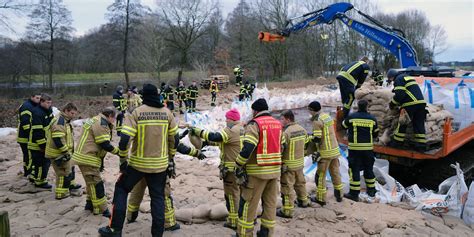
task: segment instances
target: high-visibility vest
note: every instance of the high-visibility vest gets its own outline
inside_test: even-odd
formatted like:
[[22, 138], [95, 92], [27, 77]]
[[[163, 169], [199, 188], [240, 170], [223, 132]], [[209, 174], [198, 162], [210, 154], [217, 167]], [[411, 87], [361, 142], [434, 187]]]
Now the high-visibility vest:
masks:
[[259, 139], [256, 152], [257, 160], [257, 164], [260, 166], [268, 166], [279, 165], [282, 163], [281, 156], [281, 143], [282, 127], [281, 123], [277, 120], [270, 116], [262, 116], [254, 119], [258, 126], [259, 130]]

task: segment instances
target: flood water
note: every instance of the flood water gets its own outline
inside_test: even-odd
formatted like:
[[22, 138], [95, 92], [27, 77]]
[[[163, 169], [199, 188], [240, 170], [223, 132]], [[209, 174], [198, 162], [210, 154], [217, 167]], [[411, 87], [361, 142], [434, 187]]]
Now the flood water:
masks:
[[[123, 85], [125, 84], [123, 80], [119, 80], [115, 81], [109, 81], [87, 82], [88, 83], [81, 82], [77, 82], [55, 83], [52, 89], [44, 88], [42, 83], [33, 83], [29, 85], [25, 83], [22, 83], [17, 86], [13, 87], [9, 84], [0, 84], [0, 97], [7, 98], [15, 99], [24, 98], [28, 97], [31, 93], [35, 93], [42, 92], [49, 93], [54, 95], [58, 95], [62, 94], [64, 95], [87, 96], [91, 96], [112, 95], [118, 85]], [[132, 87], [134, 85], [141, 88], [144, 83], [155, 83], [158, 87], [158, 82], [151, 80], [145, 80], [135, 81], [131, 82]]]

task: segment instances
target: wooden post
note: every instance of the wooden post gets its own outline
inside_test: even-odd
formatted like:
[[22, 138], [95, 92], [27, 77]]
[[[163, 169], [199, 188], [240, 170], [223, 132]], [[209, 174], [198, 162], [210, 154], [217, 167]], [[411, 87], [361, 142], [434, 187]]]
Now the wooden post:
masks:
[[1, 211], [0, 214], [0, 237], [10, 237], [10, 227], [9, 223], [8, 212], [4, 211]]

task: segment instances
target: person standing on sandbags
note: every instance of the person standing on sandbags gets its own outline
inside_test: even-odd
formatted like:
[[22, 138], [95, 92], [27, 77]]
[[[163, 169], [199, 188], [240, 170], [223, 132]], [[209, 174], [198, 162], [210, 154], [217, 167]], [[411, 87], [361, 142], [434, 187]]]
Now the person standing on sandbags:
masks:
[[17, 142], [20, 146], [23, 156], [23, 176], [29, 178], [30, 182], [34, 182], [33, 178], [34, 177], [30, 176], [32, 169], [32, 159], [30, 154], [28, 151], [28, 143], [32, 120], [32, 111], [34, 107], [38, 106], [41, 97], [41, 93], [32, 93], [29, 99], [24, 102], [18, 109], [18, 123], [17, 138]]
[[[285, 137], [285, 141], [284, 150], [282, 154], [282, 162], [283, 160], [281, 179], [280, 177], [282, 204], [282, 208], [277, 210], [277, 216], [285, 218], [292, 218], [293, 216], [295, 199], [297, 200], [297, 206], [304, 208], [311, 206], [306, 188], [306, 182], [303, 170], [304, 166], [305, 146], [307, 138], [307, 131], [301, 126], [295, 122], [295, 118], [293, 112], [290, 110], [286, 110], [281, 113], [280, 121], [283, 126], [283, 133]], [[295, 190], [297, 198], [296, 199], [293, 190]]]
[[225, 224], [224, 227], [235, 229], [237, 228], [240, 192], [240, 191], [237, 179], [234, 173], [235, 167], [235, 162], [241, 150], [241, 139], [242, 141], [245, 133], [244, 129], [240, 123], [240, 112], [236, 109], [231, 109], [225, 113], [226, 121], [226, 128], [225, 128], [218, 132], [211, 132], [194, 127], [192, 129], [192, 133], [202, 138], [210, 144], [213, 145], [218, 145], [221, 151], [220, 156], [220, 163], [219, 167], [220, 171], [220, 178], [224, 183], [224, 194], [226, 205], [229, 215]]
[[315, 156], [317, 163], [317, 170], [315, 176], [315, 182], [317, 187], [316, 192], [316, 197], [311, 197], [311, 201], [318, 203], [322, 206], [326, 205], [326, 194], [327, 190], [326, 183], [326, 171], [329, 170], [334, 188], [334, 195], [337, 201], [338, 202], [342, 202], [343, 191], [343, 184], [341, 181], [341, 177], [339, 169], [340, 164], [338, 158], [340, 155], [339, 147], [334, 128], [334, 121], [329, 114], [323, 113], [321, 111], [321, 104], [317, 101], [313, 101], [308, 105], [308, 109], [312, 117], [311, 119], [313, 126], [313, 133], [308, 142], [315, 143], [318, 150], [317, 154]]
[[260, 98], [253, 103], [251, 107], [253, 111], [253, 119], [249, 122], [245, 128], [245, 134], [243, 142], [243, 147], [238, 156], [235, 163], [235, 174], [241, 189], [241, 197], [239, 205], [239, 217], [237, 229], [237, 236], [242, 237], [253, 237], [254, 223], [260, 200], [262, 201], [261, 227], [257, 234], [260, 237], [273, 236], [275, 224], [279, 177], [281, 176], [281, 145], [284, 140], [281, 123], [270, 115], [266, 99]]
[[[139, 181], [145, 178], [151, 198], [152, 225], [151, 232], [152, 236], [163, 236], [164, 229], [165, 209], [165, 190], [167, 175], [174, 176], [175, 170], [174, 157], [179, 139], [178, 128], [173, 115], [169, 109], [165, 108], [160, 99], [157, 87], [151, 84], [145, 84], [143, 87], [143, 105], [139, 106], [130, 114], [126, 116], [119, 145], [120, 165], [121, 174], [118, 179], [115, 185], [112, 214], [109, 225], [101, 228], [98, 231], [101, 236], [121, 236], [121, 234], [126, 215], [128, 194]], [[131, 155], [127, 163], [128, 150], [130, 140], [132, 143]]]
[[369, 60], [365, 55], [360, 61], [353, 62], [344, 66], [341, 70], [336, 78], [338, 80], [341, 98], [343, 104], [343, 108], [344, 120], [348, 115], [351, 107], [354, 100], [354, 96], [355, 90], [361, 87], [365, 80], [369, 72], [370, 68], [368, 64]]
[[373, 171], [374, 159], [375, 161], [373, 150], [373, 141], [378, 135], [378, 130], [377, 122], [374, 116], [373, 116], [367, 112], [368, 103], [367, 100], [358, 100], [358, 112], [352, 113], [343, 121], [342, 126], [348, 130], [348, 154], [350, 185], [350, 192], [344, 195], [344, 197], [357, 202], [359, 201], [360, 186], [360, 171], [364, 170], [364, 177], [367, 188], [367, 194], [371, 197], [375, 197], [376, 190], [375, 187], [375, 176]]
[[78, 165], [86, 184], [87, 195], [85, 209], [90, 211], [95, 215], [101, 214], [105, 217], [110, 217], [110, 212], [107, 207], [107, 199], [103, 180], [100, 173], [104, 171], [104, 159], [108, 151], [109, 152], [118, 156], [119, 149], [111, 144], [113, 125], [116, 121], [116, 110], [112, 107], [105, 107], [100, 114], [85, 121], [83, 125], [83, 130], [78, 144], [72, 156], [73, 161]]
[[[425, 122], [427, 113], [426, 108], [426, 103], [420, 88], [415, 79], [416, 78], [410, 76], [395, 69], [389, 69], [387, 73], [387, 77], [390, 82], [394, 81], [394, 87], [393, 91], [395, 94], [389, 105], [390, 109], [395, 109], [399, 106], [406, 111], [411, 121], [413, 127], [415, 148], [418, 151], [426, 151], [426, 139]], [[402, 146], [405, 140], [407, 124], [402, 124], [399, 122], [394, 132], [394, 135], [389, 145], [394, 147], [398, 147]]]

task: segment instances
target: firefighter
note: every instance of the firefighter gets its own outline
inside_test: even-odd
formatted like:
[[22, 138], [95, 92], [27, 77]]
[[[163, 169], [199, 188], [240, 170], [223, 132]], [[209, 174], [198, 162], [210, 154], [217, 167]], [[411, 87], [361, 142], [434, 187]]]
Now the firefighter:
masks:
[[277, 216], [285, 218], [292, 218], [294, 210], [295, 196], [293, 190], [296, 192], [298, 206], [303, 207], [308, 207], [310, 204], [306, 188], [306, 183], [303, 171], [305, 151], [305, 146], [307, 135], [307, 131], [301, 126], [295, 122], [295, 118], [293, 113], [290, 109], [282, 112], [280, 120], [283, 126], [283, 133], [285, 138], [285, 142], [284, 150], [282, 154], [282, 172], [280, 180], [281, 187], [282, 207], [281, 209], [277, 210]]
[[[393, 91], [395, 94], [389, 105], [392, 110], [399, 106], [406, 111], [412, 123], [414, 135], [415, 149], [419, 151], [426, 151], [426, 140], [425, 123], [427, 111], [425, 110], [426, 104], [422, 93], [419, 86], [414, 78], [404, 73], [400, 72], [395, 69], [390, 69], [387, 73], [388, 80], [394, 82], [394, 87]], [[405, 138], [407, 125], [399, 123], [395, 131], [390, 145], [393, 146], [398, 147], [403, 145]]]
[[209, 90], [211, 93], [211, 106], [216, 106], [217, 91], [218, 93], [219, 91], [217, 80], [219, 78], [215, 78], [211, 81], [210, 85]]
[[343, 196], [354, 201], [359, 201], [360, 185], [360, 171], [363, 170], [365, 181], [367, 188], [367, 194], [371, 197], [375, 197], [376, 190], [375, 189], [375, 176], [373, 170], [374, 161], [373, 144], [374, 139], [377, 138], [378, 132], [377, 121], [372, 115], [367, 112], [368, 102], [365, 100], [358, 100], [358, 112], [352, 113], [344, 120], [342, 124], [344, 128], [348, 129], [348, 157], [349, 165], [350, 187], [350, 192]]
[[174, 93], [175, 93], [173, 89], [170, 85], [166, 85], [165, 88], [165, 90], [163, 92], [164, 100], [168, 109], [172, 112], [174, 112]]
[[[108, 226], [99, 229], [100, 236], [120, 236], [126, 215], [128, 194], [139, 181], [145, 178], [151, 198], [152, 225], [151, 236], [162, 236], [164, 231], [165, 207], [165, 190], [167, 173], [169, 177], [175, 176], [174, 163], [174, 156], [176, 152], [176, 145], [179, 143], [178, 130], [173, 114], [161, 102], [159, 98], [158, 89], [153, 84], [145, 84], [143, 87], [143, 105], [135, 109], [132, 114], [127, 116], [121, 138], [119, 143], [121, 162], [120, 168], [121, 174], [116, 182], [114, 194], [112, 215]], [[128, 149], [130, 140], [132, 140], [132, 147], [130, 157], [127, 162]]]
[[343, 67], [336, 78], [338, 80], [341, 97], [343, 104], [343, 108], [344, 118], [346, 118], [349, 112], [353, 102], [355, 90], [361, 87], [366, 78], [368, 74], [370, 69], [368, 63], [368, 57], [364, 57], [359, 61], [353, 62]]
[[180, 114], [183, 114], [183, 109], [182, 111], [183, 104], [184, 102], [184, 106], [186, 109], [186, 87], [184, 85], [183, 81], [179, 81], [179, 85], [176, 89], [176, 93], [179, 104], [179, 108]]
[[141, 105], [142, 101], [141, 97], [138, 93], [136, 86], [133, 86], [129, 91], [128, 96], [129, 94], [127, 101], [128, 102], [127, 109], [130, 113], [137, 107]]
[[[130, 192], [127, 209], [127, 219], [128, 223], [135, 222], [138, 216], [139, 208], [144, 196], [147, 184], [145, 178], [142, 178], [133, 188], [131, 192]], [[166, 181], [165, 194], [165, 231], [174, 231], [180, 229], [180, 225], [176, 221], [174, 205], [171, 190], [170, 181], [168, 177]], [[177, 149], [179, 153], [196, 157], [200, 160], [207, 158], [201, 151], [187, 146], [182, 143], [179, 143]]]
[[241, 65], [236, 65], [238, 66], [233, 69], [233, 72], [235, 76], [236, 82], [236, 86], [241, 86], [243, 77], [243, 71], [241, 67], [239, 66]]
[[276, 224], [276, 206], [278, 191], [278, 184], [281, 173], [281, 144], [283, 139], [281, 123], [269, 114], [267, 102], [262, 98], [255, 101], [251, 107], [253, 111], [253, 119], [249, 122], [245, 128], [245, 134], [243, 143], [243, 147], [236, 160], [235, 169], [235, 174], [240, 185], [241, 183], [241, 198], [239, 204], [239, 217], [237, 229], [237, 235], [241, 237], [253, 236], [254, 222], [256, 218], [257, 208], [261, 199], [262, 203], [261, 227], [256, 236], [273, 236], [274, 228]]
[[250, 83], [247, 89], [247, 94], [249, 99], [252, 100], [253, 100], [253, 93], [255, 89], [255, 83]]
[[241, 149], [241, 137], [243, 140], [244, 129], [240, 123], [240, 113], [235, 109], [228, 110], [225, 115], [226, 119], [226, 127], [218, 132], [211, 132], [197, 128], [192, 129], [193, 133], [204, 139], [206, 141], [219, 146], [220, 148], [220, 163], [219, 167], [220, 173], [220, 178], [224, 183], [224, 196], [229, 214], [224, 227], [235, 229], [237, 228], [240, 191], [239, 186], [237, 183], [235, 173], [234, 175], [236, 157], [238, 156]]
[[70, 123], [76, 116], [78, 112], [77, 107], [72, 103], [67, 103], [63, 108], [60, 114], [57, 115], [52, 119], [50, 127], [46, 134], [47, 137], [45, 157], [51, 160], [54, 171], [55, 171], [56, 177], [55, 198], [59, 200], [70, 196], [70, 189], [72, 194], [77, 194], [81, 185], [75, 184], [75, 171], [70, 161], [74, 148], [74, 140], [73, 129]]
[[243, 84], [240, 86], [239, 95], [239, 101], [244, 101], [246, 99], [247, 95], [248, 91], [247, 93], [247, 88], [245, 84]]
[[[18, 124], [17, 141], [20, 146], [23, 156], [23, 176], [28, 178], [32, 170], [32, 161], [30, 155], [28, 151], [28, 143], [31, 126], [32, 120], [32, 112], [33, 108], [37, 106], [40, 102], [41, 94], [33, 93], [28, 100], [27, 100], [19, 107], [18, 112]], [[30, 181], [34, 181], [31, 178]]]
[[47, 182], [46, 178], [51, 164], [49, 159], [45, 159], [46, 139], [46, 131], [49, 129], [50, 123], [53, 117], [51, 105], [52, 105], [52, 98], [47, 94], [42, 94], [40, 99], [39, 106], [37, 106], [32, 109], [32, 120], [28, 143], [28, 149], [32, 159], [33, 168], [32, 172], [35, 186], [39, 188], [50, 189], [53, 187]]
[[339, 162], [338, 158], [340, 154], [335, 132], [334, 127], [334, 122], [330, 115], [322, 112], [320, 103], [318, 101], [314, 101], [309, 104], [308, 109], [312, 117], [311, 119], [313, 126], [313, 133], [309, 140], [317, 145], [318, 150], [317, 154], [313, 154], [313, 162], [317, 162], [317, 170], [315, 176], [315, 181], [317, 188], [315, 197], [311, 197], [311, 200], [323, 206], [326, 205], [326, 194], [327, 190], [326, 183], [326, 173], [328, 169], [331, 177], [334, 188], [334, 195], [337, 201], [341, 203], [343, 194], [342, 191], [343, 187], [339, 170]]
[[194, 81], [193, 80], [192, 85], [189, 86], [186, 92], [188, 104], [188, 112], [196, 112], [196, 100], [199, 95], [198, 86], [197, 88], [196, 81]]
[[127, 102], [123, 95], [123, 87], [119, 85], [116, 89], [115, 93], [113, 95], [113, 105], [118, 111], [118, 113], [116, 121], [116, 125], [117, 135], [120, 136], [124, 116], [127, 109]]
[[107, 199], [104, 184], [100, 174], [104, 169], [104, 158], [107, 152], [117, 155], [119, 150], [111, 144], [113, 125], [115, 121], [116, 111], [111, 107], [107, 107], [98, 115], [85, 121], [83, 125], [83, 129], [80, 140], [72, 156], [73, 161], [78, 165], [86, 184], [87, 196], [85, 210], [89, 210], [95, 215], [101, 214], [106, 217], [110, 217], [110, 213], [107, 207]]

